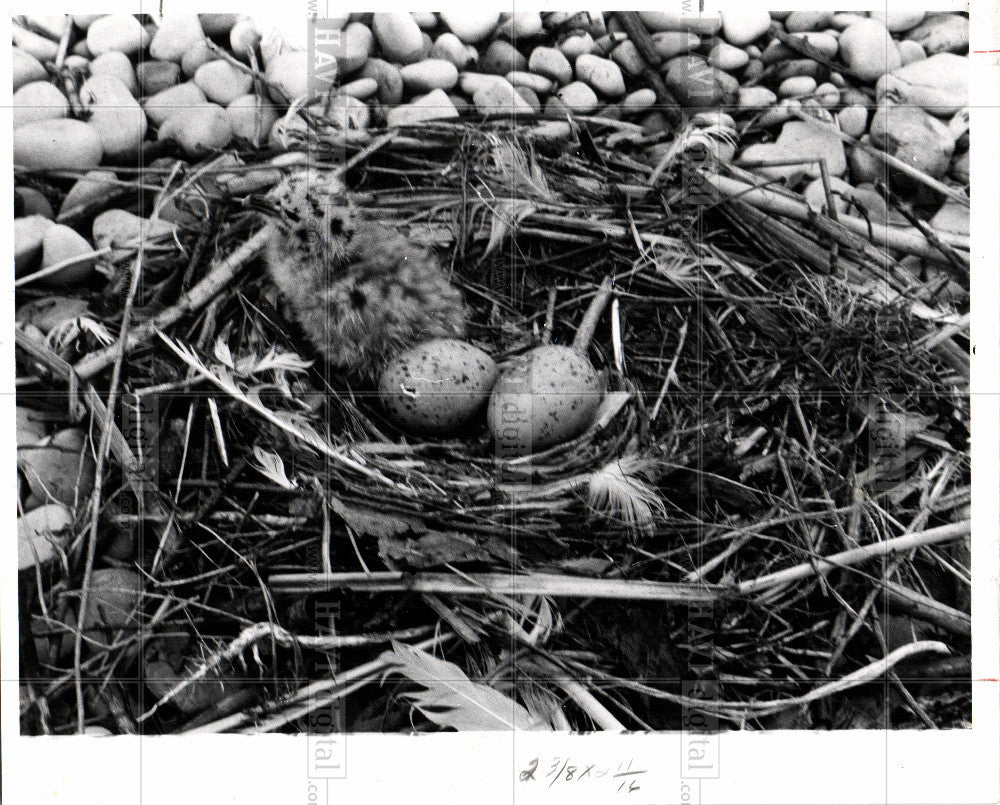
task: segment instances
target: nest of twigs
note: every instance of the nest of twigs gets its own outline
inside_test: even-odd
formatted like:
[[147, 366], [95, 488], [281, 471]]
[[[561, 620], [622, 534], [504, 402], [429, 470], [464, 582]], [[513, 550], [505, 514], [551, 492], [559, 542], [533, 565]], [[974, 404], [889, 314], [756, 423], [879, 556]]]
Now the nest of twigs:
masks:
[[[543, 342], [566, 343], [602, 279], [613, 278], [616, 299], [588, 355], [611, 383], [595, 426], [573, 441], [525, 458], [499, 457], [484, 428], [450, 440], [416, 440], [393, 429], [371, 389], [354, 387], [312, 357], [258, 265], [265, 193], [283, 174], [271, 154], [257, 152], [140, 174], [122, 193], [142, 208], [169, 202], [193, 215], [174, 250], [150, 255], [138, 288], [126, 281], [135, 253], [118, 255], [110, 285], [94, 300], [110, 330], [120, 325], [125, 299], [137, 312], [127, 356], [80, 339], [60, 356], [83, 382], [95, 446], [116, 420], [101, 413], [111, 377], [121, 380], [113, 404], [147, 395], [160, 471], [138, 514], [123, 503], [136, 493], [125, 470], [136, 456], [112, 436], [100, 511], [86, 514], [62, 564], [42, 570], [24, 600], [25, 731], [73, 731], [83, 722], [122, 731], [301, 731], [315, 728], [309, 716], [338, 702], [339, 729], [375, 730], [506, 727], [672, 729], [694, 708], [726, 725], [751, 727], [954, 726], [969, 722], [968, 449], [968, 263], [958, 244], [809, 211], [802, 199], [732, 166], [691, 158], [694, 129], [676, 133], [674, 151], [655, 168], [642, 159], [650, 141], [629, 123], [579, 118], [568, 139], [551, 139], [553, 125], [449, 123], [345, 139], [300, 126], [293, 144], [314, 167], [341, 175], [357, 212], [390, 223], [435, 250], [472, 307], [470, 339], [502, 359]], [[75, 656], [41, 644], [74, 631], [69, 612], [95, 565], [139, 567], [145, 582], [134, 613], [116, 634], [85, 635]], [[37, 375], [24, 393], [64, 388], [70, 372], [54, 355], [20, 342]], [[469, 714], [468, 697], [492, 704]]]

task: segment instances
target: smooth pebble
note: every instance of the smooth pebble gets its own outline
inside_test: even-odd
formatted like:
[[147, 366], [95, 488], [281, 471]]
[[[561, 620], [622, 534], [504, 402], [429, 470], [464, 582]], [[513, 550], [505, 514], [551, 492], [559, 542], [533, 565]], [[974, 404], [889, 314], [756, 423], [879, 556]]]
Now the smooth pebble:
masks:
[[59, 43], [47, 37], [38, 34], [15, 23], [12, 26], [12, 40], [14, 45], [27, 52], [42, 62], [54, 61], [59, 51]]
[[277, 107], [264, 101], [254, 94], [246, 94], [231, 101], [226, 107], [226, 113], [229, 118], [234, 136], [237, 140], [257, 146], [266, 141], [267, 136], [279, 116]]
[[12, 75], [13, 79], [13, 90], [16, 91], [26, 84], [46, 79], [48, 74], [45, 68], [38, 59], [20, 48], [12, 47], [13, 55]]
[[427, 59], [420, 62], [402, 66], [400, 70], [404, 87], [407, 91], [421, 94], [425, 94], [435, 89], [452, 89], [458, 82], [458, 70], [454, 64], [449, 61], [441, 59]]
[[494, 80], [485, 81], [473, 94], [473, 102], [481, 115], [488, 117], [534, 114], [536, 110], [507, 80], [496, 76]]
[[100, 164], [103, 154], [101, 138], [96, 129], [85, 122], [67, 118], [29, 122], [18, 128], [13, 135], [13, 161], [15, 165], [30, 169], [47, 170], [85, 170], [96, 167]]
[[971, 75], [970, 58], [945, 51], [897, 69], [881, 77], [876, 85], [876, 98], [880, 101], [887, 97], [892, 103], [915, 105], [936, 116], [945, 117], [952, 115], [969, 104], [969, 83]]
[[145, 49], [150, 43], [151, 36], [132, 14], [112, 14], [93, 21], [87, 30], [86, 44], [91, 54], [97, 56], [110, 51], [119, 51], [130, 56]]
[[880, 11], [872, 11], [870, 14], [871, 18], [876, 19], [884, 23], [887, 29], [892, 33], [899, 33], [907, 31], [919, 25], [926, 18], [926, 12], [920, 11], [894, 11], [890, 12]]
[[32, 272], [40, 262], [44, 235], [53, 224], [52, 220], [40, 215], [31, 215], [15, 218], [13, 225], [13, 236], [15, 277], [20, 277]]
[[430, 58], [439, 59], [445, 59], [455, 65], [457, 69], [463, 70], [469, 65], [473, 58], [473, 51], [454, 34], [450, 32], [444, 32], [435, 41], [429, 54]]
[[265, 75], [284, 95], [286, 100], [293, 100], [307, 96], [309, 91], [309, 56], [307, 51], [285, 51], [276, 56], [267, 64]]
[[170, 117], [186, 107], [195, 106], [205, 103], [207, 98], [199, 87], [192, 82], [186, 82], [164, 90], [144, 100], [142, 106], [148, 118], [154, 125], [161, 126]]
[[69, 102], [65, 95], [51, 83], [46, 81], [37, 81], [26, 84], [16, 91], [13, 96], [13, 129], [34, 121], [63, 118], [69, 114]]
[[769, 12], [747, 9], [722, 12], [722, 33], [726, 40], [732, 45], [740, 47], [750, 44], [767, 32], [771, 24], [771, 18]]
[[741, 69], [749, 62], [750, 57], [746, 50], [735, 47], [725, 42], [718, 42], [710, 51], [707, 58], [709, 64], [720, 69], [730, 71]]
[[636, 113], [645, 111], [652, 107], [656, 101], [656, 94], [654, 90], [644, 87], [629, 93], [620, 103], [621, 108], [631, 113]]
[[81, 102], [90, 113], [89, 124], [96, 129], [101, 139], [104, 156], [114, 159], [133, 159], [137, 157], [147, 130], [147, 120], [145, 112], [124, 83], [112, 75], [98, 74], [85, 81], [79, 92]]
[[873, 144], [913, 167], [935, 178], [941, 178], [947, 170], [954, 152], [955, 138], [948, 126], [919, 108], [911, 106], [880, 105], [870, 124], [870, 135]]
[[839, 39], [840, 54], [845, 63], [864, 81], [874, 81], [886, 73], [896, 69], [902, 65], [898, 48], [883, 23], [873, 19], [864, 19], [851, 25], [842, 32]]
[[253, 84], [252, 76], [223, 60], [217, 60], [201, 65], [196, 72], [193, 79], [196, 86], [200, 88], [208, 100], [224, 106], [250, 92]]
[[338, 72], [344, 75], [353, 74], [362, 68], [372, 54], [374, 39], [372, 31], [365, 25], [360, 22], [351, 22], [343, 29], [337, 57]]
[[833, 18], [833, 13], [818, 11], [792, 11], [784, 21], [786, 31], [790, 33], [798, 33], [821, 30], [829, 26]]
[[535, 93], [542, 94], [546, 94], [550, 92], [554, 89], [554, 82], [549, 78], [529, 72], [523, 71], [512, 71], [505, 76], [508, 81], [516, 87], [524, 87], [532, 89]]
[[494, 39], [486, 49], [479, 61], [479, 67], [484, 72], [500, 75], [504, 75], [512, 71], [521, 71], [527, 69], [528, 63], [523, 54], [508, 41], [501, 39]]
[[175, 62], [153, 60], [151, 61], [141, 61], [136, 68], [138, 83], [141, 88], [143, 95], [150, 96], [162, 91], [179, 83], [182, 68]]
[[387, 127], [392, 128], [400, 126], [413, 125], [428, 121], [444, 119], [452, 119], [459, 116], [458, 111], [446, 92], [441, 89], [436, 89], [426, 95], [414, 99], [408, 104], [395, 107], [389, 110], [387, 117]]
[[158, 135], [160, 140], [170, 140], [176, 143], [188, 157], [197, 158], [202, 157], [226, 147], [234, 136], [233, 126], [224, 108], [216, 104], [206, 102], [200, 105], [184, 108], [171, 115], [160, 128]]
[[862, 106], [846, 106], [837, 113], [837, 121], [841, 131], [855, 138], [860, 138], [867, 131], [868, 110]]
[[372, 28], [375, 37], [378, 41], [383, 55], [388, 61], [406, 64], [416, 61], [420, 58], [424, 44], [422, 32], [410, 13], [403, 12], [394, 13], [377, 13], [373, 15]]
[[807, 76], [799, 76], [788, 78], [779, 85], [778, 92], [779, 97], [789, 97], [802, 96], [810, 94], [817, 88], [817, 84], [814, 78]]
[[572, 80], [573, 72], [570, 62], [562, 52], [555, 48], [544, 46], [538, 46], [531, 52], [528, 63], [528, 69], [532, 72], [550, 78], [561, 86]]
[[149, 53], [152, 58], [156, 59], [179, 62], [185, 53], [198, 42], [204, 40], [204, 33], [197, 15], [169, 15], [162, 18], [161, 22], [149, 45]]
[[[72, 228], [62, 224], [53, 224], [46, 231], [43, 239], [41, 268], [53, 266], [76, 257], [89, 254], [94, 251], [90, 243]], [[91, 275], [94, 264], [94, 258], [89, 258], [65, 267], [54, 274], [45, 277], [37, 283], [46, 286], [71, 285], [84, 281]]]
[[589, 114], [597, 108], [598, 98], [593, 89], [586, 83], [579, 81], [575, 81], [561, 88], [557, 93], [559, 100], [571, 111], [578, 114]]
[[685, 32], [696, 35], [715, 35], [722, 27], [722, 19], [719, 12], [704, 13], [694, 16], [681, 12], [639, 11], [639, 15], [651, 32]]
[[970, 40], [969, 31], [969, 19], [959, 14], [931, 14], [918, 26], [907, 33], [906, 38], [922, 46], [927, 55], [948, 52], [963, 54], [968, 53]]
[[576, 59], [575, 68], [576, 77], [585, 82], [602, 96], [615, 99], [624, 96], [626, 90], [624, 80], [619, 66], [609, 59], [599, 57], [592, 54], [582, 54]]
[[738, 104], [740, 108], [747, 109], [762, 109], [771, 107], [777, 100], [777, 96], [770, 89], [760, 86], [743, 87], [739, 91], [739, 99]]
[[679, 55], [689, 53], [700, 45], [701, 40], [698, 35], [687, 31], [666, 31], [652, 35], [652, 41], [655, 52], [662, 59], [669, 59]]
[[441, 12], [441, 18], [443, 23], [460, 39], [467, 44], [475, 44], [486, 38], [494, 30], [501, 14], [483, 10], [485, 11], [463, 11]]

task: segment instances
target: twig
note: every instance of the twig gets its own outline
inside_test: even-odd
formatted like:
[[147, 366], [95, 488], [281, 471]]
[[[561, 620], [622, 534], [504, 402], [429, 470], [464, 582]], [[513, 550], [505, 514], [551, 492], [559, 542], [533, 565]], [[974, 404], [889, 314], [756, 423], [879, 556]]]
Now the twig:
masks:
[[557, 678], [554, 683], [562, 688], [591, 719], [603, 730], [623, 732], [627, 729], [580, 683], [566, 678]]
[[426, 593], [481, 596], [485, 594], [508, 597], [527, 595], [669, 601], [681, 603], [708, 603], [718, 599], [725, 588], [712, 585], [610, 579], [539, 573], [526, 574], [492, 573], [469, 573], [464, 579], [442, 573], [409, 573], [386, 571], [369, 573], [344, 572], [331, 574], [313, 573], [275, 574], [267, 580], [276, 593], [301, 594], [342, 588], [374, 593], [408, 591]]
[[551, 343], [552, 339], [554, 324], [555, 307], [557, 294], [557, 288], [553, 286], [548, 291], [547, 305], [543, 329], [541, 336], [541, 344], [546, 345]]
[[179, 299], [176, 304], [134, 329], [124, 344], [118, 343], [87, 355], [75, 365], [74, 370], [80, 379], [89, 379], [112, 364], [120, 353], [125, 354], [144, 343], [158, 330], [167, 328], [188, 314], [198, 310], [224, 289], [246, 265], [264, 249], [272, 234], [270, 227], [265, 226], [220, 263], [200, 282]]
[[942, 242], [933, 228], [913, 214], [912, 208], [883, 182], [877, 179], [875, 183], [877, 191], [891, 200], [902, 215], [906, 218], [909, 223], [920, 231], [928, 241], [936, 247], [950, 264], [959, 272], [959, 276], [968, 279], [970, 263], [968, 258], [960, 254], [950, 246]]
[[[386, 661], [378, 658], [372, 661], [338, 673], [335, 678], [323, 678], [299, 689], [277, 703], [276, 707], [287, 707], [287, 709], [256, 725], [246, 730], [256, 734], [274, 731], [346, 695], [352, 682], [361, 686], [373, 680], [388, 667]], [[238, 713], [223, 719], [185, 731], [184, 734], [222, 732], [238, 728], [253, 720], [252, 714]], [[415, 644], [413, 648], [426, 651], [454, 639], [454, 632], [437, 635]]]
[[[971, 534], [971, 520], [965, 520], [960, 522], [937, 527], [921, 532], [901, 536], [824, 557], [815, 558], [821, 572], [852, 566], [873, 558], [950, 540]], [[813, 575], [814, 566], [808, 562], [736, 585], [736, 593], [741, 594], [756, 593]]]
[[679, 358], [683, 349], [686, 337], [688, 325], [687, 319], [685, 320], [679, 330], [679, 342], [676, 350], [666, 374], [657, 399], [650, 414], [650, 423], [655, 422], [668, 389], [671, 383], [682, 389], [677, 377], [676, 368]]
[[15, 290], [31, 283], [57, 273], [66, 268], [107, 255], [112, 251], [112, 247], [105, 247], [100, 249], [70, 257], [15, 280], [14, 284]]
[[880, 659], [842, 678], [820, 686], [805, 695], [776, 701], [725, 701], [670, 693], [633, 680], [616, 677], [605, 677], [620, 685], [678, 705], [700, 711], [709, 712], [742, 724], [749, 717], [759, 717], [775, 714], [807, 704], [876, 680], [882, 679], [890, 669], [900, 662], [918, 654], [933, 652], [940, 654], [949, 654], [948, 646], [936, 641], [918, 641], [899, 648]]
[[625, 375], [625, 359], [623, 345], [619, 300], [616, 296], [611, 302], [610, 319], [611, 317], [611, 329], [613, 356], [615, 368], [620, 375]]
[[[96, 458], [94, 486], [91, 495], [91, 510], [84, 571], [73, 649], [74, 667], [74, 681], [77, 709], [77, 732], [83, 734], [85, 726], [85, 717], [81, 666], [83, 633], [87, 619], [90, 589], [98, 539], [98, 527], [104, 476], [103, 467], [110, 450], [113, 420], [126, 351], [123, 345], [115, 356], [100, 444]], [[131, 325], [132, 311], [144, 265], [144, 248], [141, 242], [133, 265], [128, 293], [125, 302], [118, 344], [126, 345]]]
[[611, 297], [612, 291], [612, 279], [606, 276], [585, 313], [572, 343], [572, 348], [582, 354], [587, 352], [595, 334], [598, 322], [603, 311]]
[[240, 634], [223, 649], [210, 655], [195, 669], [161, 696], [159, 700], [136, 720], [142, 722], [148, 719], [163, 705], [169, 702], [192, 684], [202, 679], [223, 662], [234, 658], [248, 648], [264, 639], [272, 640], [279, 645], [287, 647], [297, 645], [303, 648], [318, 651], [329, 651], [347, 648], [356, 648], [399, 640], [413, 639], [428, 631], [432, 627], [422, 626], [392, 632], [351, 635], [327, 635], [323, 636], [297, 635], [275, 623], [257, 623], [242, 630]]
[[792, 109], [792, 113], [801, 120], [805, 121], [836, 135], [844, 142], [855, 147], [859, 147], [867, 153], [879, 160], [883, 160], [890, 166], [935, 191], [956, 201], [966, 207], [970, 207], [970, 200], [965, 194], [960, 192], [903, 161], [842, 131], [836, 126], [821, 120], [798, 109]]
[[892, 581], [885, 580], [882, 593], [896, 607], [919, 618], [935, 624], [951, 633], [964, 637], [971, 637], [971, 619], [969, 615]]
[[[725, 196], [738, 197], [761, 210], [803, 221], [811, 221], [815, 216], [806, 204], [763, 186], [755, 186], [717, 174], [705, 172], [704, 179]], [[938, 255], [937, 249], [916, 229], [894, 227], [866, 221], [852, 216], [842, 216], [838, 223], [856, 234], [865, 238], [871, 237], [872, 241], [881, 246], [924, 257], [934, 257]], [[940, 233], [941, 240], [953, 247], [964, 250], [969, 250], [969, 238], [952, 233]]]
[[656, 93], [659, 107], [670, 123], [676, 127], [682, 123], [684, 115], [679, 104], [658, 72], [661, 62], [645, 24], [637, 12], [631, 11], [618, 11], [615, 15], [635, 46], [644, 62], [643, 77], [652, 87]]
[[914, 346], [919, 346], [927, 350], [931, 350], [939, 344], [948, 340], [954, 335], [964, 332], [969, 328], [971, 321], [971, 314], [965, 313], [958, 321], [942, 326], [938, 332], [931, 332], [915, 342]]
[[54, 68], [56, 72], [61, 71], [68, 51], [69, 41], [73, 25], [73, 20], [71, 14], [66, 14], [63, 33], [60, 39], [59, 46], [54, 64]]

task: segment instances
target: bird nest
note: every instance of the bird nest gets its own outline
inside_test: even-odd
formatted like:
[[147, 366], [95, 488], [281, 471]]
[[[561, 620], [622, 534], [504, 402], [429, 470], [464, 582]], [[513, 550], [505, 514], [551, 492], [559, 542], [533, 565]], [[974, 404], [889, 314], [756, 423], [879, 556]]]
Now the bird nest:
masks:
[[[158, 519], [130, 558], [150, 579], [143, 634], [104, 648], [88, 671], [113, 680], [180, 630], [200, 649], [175, 686], [139, 717], [148, 731], [303, 729], [302, 701], [361, 696], [349, 729], [395, 729], [377, 689], [356, 690], [411, 660], [374, 655], [375, 632], [402, 640], [446, 628], [446, 653], [463, 675], [492, 682], [548, 726], [677, 727], [681, 708], [695, 706], [733, 724], [763, 726], [865, 725], [865, 690], [901, 663], [918, 679], [950, 679], [960, 698], [943, 699], [931, 681], [885, 716], [896, 724], [957, 724], [967, 717], [968, 591], [962, 569], [968, 537], [968, 263], [959, 243], [819, 213], [794, 194], [716, 159], [703, 146], [725, 133], [688, 127], [667, 139], [655, 165], [643, 156], [655, 141], [630, 124], [582, 117], [570, 123], [437, 123], [376, 136], [297, 127], [283, 155], [259, 152], [145, 173], [126, 193], [189, 217], [181, 235], [182, 257], [164, 258], [134, 302], [149, 317], [135, 328], [122, 381], [130, 392], [163, 387], [157, 417], [161, 458]], [[599, 325], [589, 356], [610, 387], [593, 425], [577, 439], [528, 456], [503, 456], [482, 428], [451, 439], [417, 439], [393, 429], [371, 388], [349, 382], [315, 357], [259, 265], [271, 210], [261, 199], [289, 170], [304, 163], [342, 179], [345, 205], [433, 250], [471, 307], [469, 338], [502, 361], [547, 341], [567, 344], [602, 280], [613, 279], [614, 303]], [[308, 672], [302, 653], [330, 650], [303, 602], [334, 599], [340, 608], [339, 632], [369, 635], [345, 649], [346, 674], [329, 686]], [[233, 682], [202, 711], [180, 705], [180, 690], [224, 668]], [[76, 376], [106, 379], [114, 352], [94, 350], [76, 358]], [[590, 678], [603, 703], [545, 678]], [[687, 700], [680, 680], [712, 680], [712, 696]], [[115, 282], [102, 298], [109, 322], [127, 289]], [[72, 573], [44, 580], [42, 596], [79, 584]], [[72, 699], [71, 678], [62, 668], [48, 694]], [[681, 610], [707, 606], [710, 616], [692, 632]], [[900, 643], [897, 626], [906, 623], [916, 636]], [[915, 272], [906, 254], [925, 259]]]

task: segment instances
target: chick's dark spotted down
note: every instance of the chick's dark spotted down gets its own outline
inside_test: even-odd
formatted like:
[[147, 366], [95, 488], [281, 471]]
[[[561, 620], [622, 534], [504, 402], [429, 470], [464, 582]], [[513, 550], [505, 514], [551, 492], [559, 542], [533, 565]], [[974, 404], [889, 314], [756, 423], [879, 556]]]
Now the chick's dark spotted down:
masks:
[[467, 312], [460, 290], [451, 284], [435, 257], [426, 249], [414, 243], [393, 226], [358, 219], [349, 208], [331, 206], [321, 195], [331, 190], [288, 180], [278, 190], [278, 200], [283, 213], [268, 246], [266, 259], [270, 273], [307, 337], [332, 366], [346, 373], [367, 380], [374, 379], [389, 360], [400, 351], [419, 342], [434, 338], [464, 338]]

